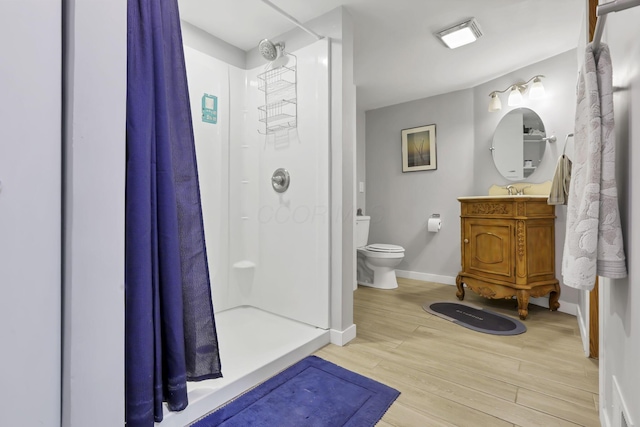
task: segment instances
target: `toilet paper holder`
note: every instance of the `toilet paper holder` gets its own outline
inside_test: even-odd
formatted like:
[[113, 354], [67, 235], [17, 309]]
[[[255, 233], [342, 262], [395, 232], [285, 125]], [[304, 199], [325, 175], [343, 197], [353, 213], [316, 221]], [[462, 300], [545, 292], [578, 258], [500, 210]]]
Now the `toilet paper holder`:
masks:
[[427, 231], [433, 233], [438, 233], [440, 230], [442, 225], [440, 217], [440, 214], [432, 214], [429, 218], [427, 222]]

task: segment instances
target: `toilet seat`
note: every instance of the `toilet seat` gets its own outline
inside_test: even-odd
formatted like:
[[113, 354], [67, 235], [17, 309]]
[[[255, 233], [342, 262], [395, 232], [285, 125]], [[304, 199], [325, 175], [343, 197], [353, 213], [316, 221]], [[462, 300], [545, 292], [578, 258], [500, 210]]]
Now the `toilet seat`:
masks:
[[365, 246], [364, 249], [372, 252], [387, 253], [404, 253], [404, 248], [400, 246], [389, 244], [381, 244], [373, 244]]

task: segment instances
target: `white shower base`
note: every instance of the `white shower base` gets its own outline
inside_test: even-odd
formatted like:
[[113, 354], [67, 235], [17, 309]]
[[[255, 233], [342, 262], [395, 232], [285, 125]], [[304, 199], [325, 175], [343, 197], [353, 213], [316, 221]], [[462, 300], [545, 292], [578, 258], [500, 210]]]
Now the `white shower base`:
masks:
[[215, 315], [223, 377], [219, 379], [188, 383], [189, 406], [183, 412], [170, 412], [164, 407], [164, 421], [155, 424], [159, 427], [183, 427], [272, 376], [329, 343], [330, 339], [329, 331], [278, 316], [253, 307], [244, 306], [220, 312]]

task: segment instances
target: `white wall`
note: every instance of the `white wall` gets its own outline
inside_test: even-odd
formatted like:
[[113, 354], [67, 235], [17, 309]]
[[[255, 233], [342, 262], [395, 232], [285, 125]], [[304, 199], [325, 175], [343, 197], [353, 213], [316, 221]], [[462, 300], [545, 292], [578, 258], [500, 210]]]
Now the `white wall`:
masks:
[[220, 60], [226, 63], [242, 69], [246, 68], [246, 55], [244, 51], [210, 34], [182, 19], [181, 23], [182, 35], [184, 44], [209, 56]]
[[366, 183], [366, 113], [363, 109], [358, 109], [356, 115], [357, 136], [356, 139], [357, 143], [356, 152], [356, 189], [357, 193], [356, 200], [357, 201], [356, 206], [363, 209], [366, 207], [366, 185], [363, 192], [360, 192], [359, 183]]
[[[127, 27], [126, 1], [69, 0], [65, 2], [64, 140], [64, 213], [63, 232], [64, 246], [63, 400], [62, 426], [115, 426], [124, 424], [124, 225], [126, 84]], [[38, 69], [39, 76], [48, 75], [49, 67]]]
[[[321, 36], [330, 38], [331, 94], [331, 247], [331, 329], [337, 331], [345, 337], [344, 343], [356, 335], [353, 323], [353, 289], [355, 278], [356, 257], [355, 253], [355, 174], [356, 162], [355, 157], [356, 131], [355, 127], [356, 113], [356, 92], [353, 80], [353, 26], [352, 19], [345, 7], [337, 7], [329, 12], [303, 24]], [[287, 51], [294, 51], [315, 42], [315, 38], [300, 29], [295, 29], [279, 36], [272, 37], [273, 41], [285, 41]], [[252, 68], [264, 64], [264, 60], [255, 48], [248, 52], [246, 60], [247, 68]]]
[[[231, 120], [230, 113], [231, 90], [230, 73], [242, 74], [240, 78], [244, 86], [244, 70], [240, 70], [191, 47], [185, 46], [185, 58], [196, 151], [206, 246], [214, 309], [216, 312], [244, 304], [237, 286], [229, 281], [229, 263], [234, 255], [231, 251], [235, 246], [230, 248], [229, 206], [236, 207], [239, 203], [230, 203], [229, 179], [231, 171], [235, 172], [238, 168], [229, 166], [229, 144]], [[204, 94], [217, 96], [217, 123], [203, 122], [202, 117], [202, 98]], [[245, 240], [234, 234], [234, 243]], [[236, 96], [241, 98], [244, 90], [235, 91]], [[241, 150], [239, 142], [235, 149]]]
[[[405, 248], [405, 257], [398, 267], [399, 274], [426, 280], [453, 282], [454, 278], [460, 270], [460, 226], [458, 197], [472, 194], [474, 174], [477, 163], [473, 157], [474, 141], [473, 91], [469, 89], [387, 107], [366, 112], [366, 205], [365, 214], [371, 216], [369, 243], [383, 243], [400, 245]], [[431, 124], [436, 124], [436, 138], [437, 170], [402, 173], [401, 144], [401, 130]], [[430, 214], [441, 213], [442, 227], [440, 233], [428, 233], [426, 228]]]
[[[558, 157], [562, 152], [565, 136], [572, 131], [575, 107], [576, 56], [573, 50], [520, 69], [470, 89], [396, 105], [366, 112], [366, 213], [372, 216], [369, 242], [398, 244], [405, 248], [405, 258], [396, 270], [402, 276], [453, 284], [460, 267], [459, 237], [460, 233], [460, 208], [456, 197], [487, 194], [492, 184], [505, 185], [511, 182], [501, 176], [495, 166], [490, 151], [494, 131], [501, 118], [511, 110], [504, 97], [502, 111], [488, 113], [489, 93], [529, 79], [538, 74], [543, 74], [546, 97], [539, 100], [525, 100], [521, 106], [533, 109], [540, 115], [549, 134], [556, 134], [558, 141], [554, 144], [548, 143], [539, 167], [526, 181], [541, 182], [552, 179]], [[400, 130], [429, 124], [436, 124], [437, 150], [437, 171], [401, 173]], [[565, 206], [556, 207], [556, 277], [561, 280], [560, 266], [564, 237]], [[561, 309], [573, 314], [580, 295], [575, 290], [562, 286]], [[432, 213], [440, 213], [443, 223], [441, 231], [435, 234], [426, 232], [426, 222]], [[546, 301], [537, 299], [531, 302], [546, 305]]]
[[[241, 70], [209, 55], [186, 46], [187, 66], [203, 202], [204, 220], [213, 290], [214, 306], [218, 311], [246, 304], [323, 328], [329, 328], [329, 180], [329, 106], [328, 43], [326, 38], [294, 51], [295, 57], [289, 57], [290, 65], [297, 65], [297, 129], [265, 137], [264, 124], [259, 121], [258, 106], [265, 104], [265, 93], [259, 90], [258, 75], [265, 71], [265, 61], [253, 70]], [[216, 124], [202, 123], [200, 101], [204, 93], [218, 96], [218, 120]], [[271, 186], [271, 174], [279, 167], [287, 169], [291, 175], [291, 186], [285, 193], [275, 193]]]
[[[475, 145], [473, 154], [476, 164], [473, 180], [474, 184], [473, 190], [474, 194], [487, 194], [489, 187], [494, 184], [505, 185], [512, 183], [500, 175], [493, 162], [490, 150], [495, 129], [503, 116], [516, 107], [508, 107], [506, 94], [501, 95], [503, 108], [498, 112], [488, 112], [489, 94], [495, 90], [501, 90], [517, 82], [523, 82], [538, 74], [545, 75], [543, 82], [546, 94], [544, 98], [532, 100], [525, 96], [521, 107], [526, 107], [536, 111], [544, 123], [548, 135], [556, 135], [557, 143], [546, 143], [546, 148], [539, 166], [526, 182], [540, 183], [552, 179], [558, 159], [562, 152], [566, 135], [573, 132], [575, 109], [575, 88], [577, 76], [576, 50], [571, 50], [499, 77], [474, 88]], [[564, 244], [566, 217], [566, 206], [556, 206], [555, 238], [556, 276], [561, 283], [560, 310], [574, 314], [581, 294], [575, 289], [562, 285], [561, 262]], [[547, 298], [530, 301], [543, 306], [547, 306]], [[573, 151], [573, 139], [568, 141], [567, 154], [571, 155]]]
[[348, 336], [341, 342], [334, 339], [337, 335], [332, 335], [332, 343], [341, 344], [356, 335], [353, 323], [353, 285], [355, 278], [355, 194], [354, 190], [355, 172], [355, 89], [353, 85], [353, 26], [351, 18], [344, 8], [340, 7], [313, 21], [313, 29], [323, 36], [331, 38], [330, 48], [331, 86], [331, 216], [331, 327], [334, 331], [347, 332]]
[[640, 67], [640, 40], [635, 29], [640, 19], [640, 6], [629, 10], [609, 14], [606, 25], [604, 41], [610, 46], [613, 65], [614, 104], [616, 128], [616, 167], [621, 217], [629, 277], [621, 280], [602, 279], [599, 290], [600, 300], [600, 409], [602, 426], [621, 427], [620, 418], [621, 410], [626, 407], [626, 425], [640, 426], [640, 372], [636, 366], [640, 353], [640, 270], [640, 235], [635, 228], [639, 226], [634, 220], [640, 216], [640, 178], [637, 166], [640, 162]]
[[[329, 91], [328, 46], [327, 40], [322, 40], [295, 51], [297, 67], [296, 87], [297, 105], [297, 128], [266, 136], [257, 132], [258, 128], [264, 132], [263, 123], [259, 122], [258, 106], [265, 105], [265, 93], [258, 89], [258, 75], [264, 71], [264, 65], [247, 72], [249, 82], [246, 121], [247, 137], [246, 142], [258, 155], [251, 167], [250, 184], [257, 188], [258, 197], [255, 204], [245, 212], [250, 221], [257, 221], [259, 234], [250, 236], [259, 243], [259, 257], [249, 301], [252, 305], [280, 315], [325, 329], [329, 328], [329, 208]], [[283, 193], [274, 192], [271, 182], [272, 173], [279, 168], [287, 169], [291, 178], [289, 188]]]
[[230, 294], [239, 294], [243, 304], [251, 304], [250, 297], [256, 277], [256, 268], [260, 268], [259, 222], [256, 213], [260, 202], [259, 193], [259, 172], [260, 150], [263, 145], [254, 141], [258, 135], [257, 130], [264, 126], [255, 119], [249, 120], [249, 116], [257, 117], [257, 103], [251, 103], [248, 94], [253, 91], [258, 92], [257, 86], [248, 84], [248, 71], [229, 66], [230, 106], [230, 124], [229, 154], [226, 160], [229, 165], [229, 198], [228, 223], [229, 233], [229, 252], [231, 267], [227, 286]]
[[[573, 132], [573, 126], [575, 110], [575, 88], [577, 76], [576, 50], [571, 50], [496, 78], [474, 88], [475, 146], [474, 156], [477, 164], [474, 179], [475, 183], [474, 190], [485, 195], [492, 184], [506, 185], [512, 182], [500, 175], [493, 162], [490, 149], [495, 129], [503, 116], [513, 109], [523, 107], [532, 109], [538, 114], [544, 123], [548, 135], [556, 135], [557, 143], [547, 143], [543, 158], [538, 168], [526, 181], [531, 182], [542, 182], [552, 179], [558, 157], [562, 152], [566, 135]], [[542, 79], [545, 89], [545, 97], [531, 101], [525, 94], [522, 105], [510, 108], [507, 104], [507, 93], [501, 95], [503, 109], [497, 112], [488, 112], [489, 93], [495, 90], [501, 90], [517, 82], [523, 82], [540, 73], [546, 77]]]
[[342, 288], [341, 302], [342, 318], [341, 331], [351, 327], [353, 323], [353, 290], [357, 283], [356, 268], [357, 264], [355, 224], [356, 209], [356, 171], [357, 157], [356, 153], [357, 137], [357, 116], [356, 87], [354, 83], [354, 22], [347, 9], [342, 8], [342, 38], [338, 42], [342, 47], [342, 65], [341, 69], [342, 91], [338, 96], [342, 103], [342, 115], [332, 120], [333, 125], [341, 122], [342, 128], [342, 135], [340, 147], [342, 152], [342, 199], [341, 203], [342, 209]]
[[3, 46], [0, 66], [0, 282], [3, 294], [0, 300], [0, 340], [3, 350], [0, 374], [2, 386], [0, 390], [0, 426], [58, 426], [60, 418], [61, 322], [61, 64], [61, 1], [31, 1], [0, 2], [0, 37]]
[[[331, 253], [331, 330], [345, 332], [344, 336], [353, 337], [355, 332], [353, 321], [353, 297], [352, 292], [355, 279], [355, 222], [356, 130], [356, 92], [353, 80], [353, 26], [352, 19], [345, 7], [337, 7], [329, 12], [303, 24], [321, 36], [331, 38], [330, 50], [331, 80]], [[271, 38], [274, 42], [285, 41], [286, 51], [294, 51], [315, 42], [314, 37], [300, 29], [295, 29], [284, 34]], [[256, 48], [247, 53], [246, 62], [247, 68], [252, 68], [265, 63]]]

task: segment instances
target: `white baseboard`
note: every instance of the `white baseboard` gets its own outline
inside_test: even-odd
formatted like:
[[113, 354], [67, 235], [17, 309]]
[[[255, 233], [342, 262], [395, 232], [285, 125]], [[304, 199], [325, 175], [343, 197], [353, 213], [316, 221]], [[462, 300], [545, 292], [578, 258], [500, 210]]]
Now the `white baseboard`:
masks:
[[611, 410], [612, 412], [610, 417], [608, 417], [612, 426], [621, 426], [634, 427], [635, 425], [630, 416], [630, 413], [618, 381], [616, 376], [612, 375], [612, 401]]
[[424, 281], [440, 283], [450, 285], [455, 285], [456, 276], [449, 276], [437, 275], [425, 273], [409, 271], [400, 270], [396, 270], [396, 276], [398, 277], [411, 279]]
[[601, 427], [616, 427], [623, 426], [632, 427], [636, 426], [630, 417], [628, 408], [619, 386], [616, 376], [612, 376], [612, 386], [611, 405], [606, 404], [604, 396], [600, 396], [600, 409], [599, 407]]
[[[396, 276], [398, 277], [424, 281], [430, 282], [434, 282], [449, 285], [455, 285], [456, 276], [449, 276], [437, 275], [419, 272], [400, 270], [396, 270]], [[577, 304], [560, 300], [560, 307], [558, 311], [576, 316], [577, 310]], [[548, 297], [542, 297], [538, 298], [530, 298], [529, 303], [548, 308]]]
[[343, 331], [339, 331], [334, 329], [330, 329], [330, 341], [331, 343], [339, 346], [343, 346], [356, 337], [356, 326], [357, 325], [353, 324]]
[[[574, 303], [566, 302], [561, 299], [559, 300], [560, 306], [558, 311], [575, 316], [577, 315], [577, 311], [578, 305]], [[540, 297], [538, 298], [530, 298], [529, 303], [537, 305], [548, 309], [548, 297]]]
[[589, 345], [589, 332], [588, 327], [583, 316], [582, 311], [579, 305], [576, 305], [576, 315], [578, 322], [580, 334], [582, 340], [583, 346], [583, 350], [586, 357], [589, 357], [590, 352]]

